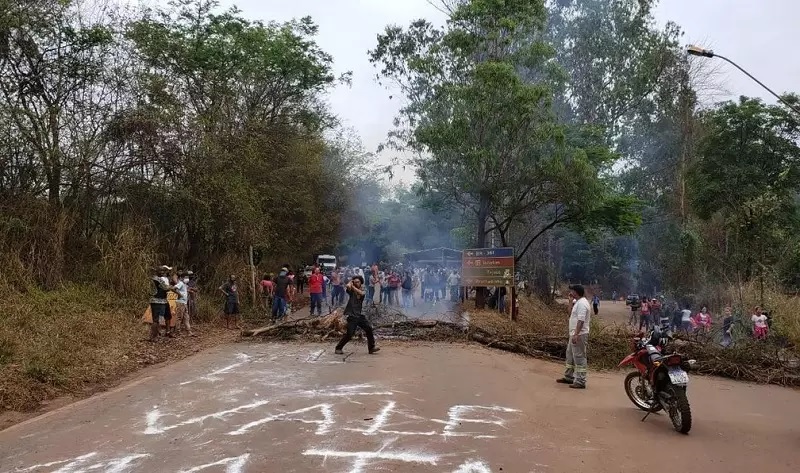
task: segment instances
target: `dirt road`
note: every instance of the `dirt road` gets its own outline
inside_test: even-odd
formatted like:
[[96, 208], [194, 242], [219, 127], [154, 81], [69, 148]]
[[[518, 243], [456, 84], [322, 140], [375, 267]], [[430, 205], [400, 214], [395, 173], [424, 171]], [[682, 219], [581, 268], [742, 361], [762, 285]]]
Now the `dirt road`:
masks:
[[560, 366], [474, 346], [387, 344], [379, 355], [369, 356], [362, 344], [353, 344], [349, 357], [335, 356], [330, 345], [240, 344], [212, 350], [163, 368], [120, 389], [100, 395], [0, 432], [0, 472], [259, 472], [473, 472], [640, 472], [652, 467], [686, 472], [797, 472], [800, 468], [800, 421], [797, 417], [800, 393], [784, 389], [693, 377], [689, 392], [696, 423], [689, 437], [673, 432], [666, 416], [653, 415], [645, 422], [623, 394], [621, 373], [590, 373], [588, 391], [575, 391], [554, 383]]

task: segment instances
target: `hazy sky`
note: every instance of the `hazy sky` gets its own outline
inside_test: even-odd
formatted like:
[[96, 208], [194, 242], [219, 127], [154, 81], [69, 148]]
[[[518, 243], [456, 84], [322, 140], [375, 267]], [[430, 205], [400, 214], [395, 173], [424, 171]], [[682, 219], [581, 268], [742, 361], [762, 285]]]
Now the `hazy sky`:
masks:
[[[282, 21], [311, 15], [320, 27], [318, 43], [334, 57], [336, 72], [353, 71], [352, 87], [338, 87], [329, 97], [330, 104], [346, 125], [356, 129], [368, 150], [372, 152], [385, 137], [399, 106], [398, 99], [389, 100], [390, 92], [376, 83], [374, 68], [365, 53], [376, 44], [376, 36], [389, 24], [405, 25], [415, 19], [423, 17], [437, 23], [443, 22], [443, 15], [423, 0], [222, 0], [223, 5], [237, 5], [247, 18]], [[657, 12], [658, 22], [675, 21], [685, 30], [684, 43], [694, 43], [711, 48], [735, 61], [779, 93], [792, 90], [800, 92], [800, 55], [794, 54], [794, 46], [800, 43], [800, 3], [796, 0], [663, 0]], [[771, 96], [748, 78], [730, 66], [721, 64], [722, 82], [731, 99], [741, 95], [761, 96], [772, 102]], [[411, 174], [400, 172], [401, 178], [406, 181], [411, 178]], [[388, 162], [391, 156], [382, 156], [381, 161]]]

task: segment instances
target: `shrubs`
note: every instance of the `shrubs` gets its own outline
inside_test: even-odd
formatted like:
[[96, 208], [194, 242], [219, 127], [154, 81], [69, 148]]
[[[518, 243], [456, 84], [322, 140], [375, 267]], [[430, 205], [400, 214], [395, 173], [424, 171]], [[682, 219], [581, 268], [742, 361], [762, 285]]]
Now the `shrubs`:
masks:
[[[740, 380], [788, 386], [800, 386], [800, 358], [796, 350], [773, 343], [747, 339], [729, 348], [724, 348], [710, 339], [693, 337], [684, 338], [678, 335], [673, 348], [689, 357], [697, 360], [696, 372]], [[513, 324], [508, 316], [503, 316], [495, 311], [476, 311], [463, 308], [470, 313], [471, 327], [494, 337], [481, 341], [488, 345], [538, 357], [563, 359], [566, 350], [568, 317], [566, 306], [560, 305], [548, 306], [535, 299], [521, 298], [519, 321]], [[598, 319], [593, 319], [592, 323], [588, 357], [590, 366], [596, 369], [613, 369], [632, 349], [633, 334], [628, 327], [610, 323], [604, 326]], [[777, 313], [784, 314], [785, 306], [775, 304]], [[795, 320], [787, 316], [783, 320]]]

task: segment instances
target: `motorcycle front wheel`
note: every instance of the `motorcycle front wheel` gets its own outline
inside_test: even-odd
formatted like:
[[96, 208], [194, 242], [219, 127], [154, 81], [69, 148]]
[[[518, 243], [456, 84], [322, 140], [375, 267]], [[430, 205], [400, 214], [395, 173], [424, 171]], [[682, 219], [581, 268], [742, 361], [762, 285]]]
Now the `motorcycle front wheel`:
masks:
[[663, 408], [658, 402], [654, 407], [651, 407], [652, 394], [647, 385], [647, 381], [642, 378], [639, 372], [631, 372], [625, 377], [624, 385], [626, 394], [636, 407], [647, 412], [657, 412]]
[[692, 417], [689, 403], [686, 394], [685, 387], [670, 386], [671, 396], [669, 403], [669, 415], [675, 430], [680, 433], [684, 434], [688, 434], [692, 426]]

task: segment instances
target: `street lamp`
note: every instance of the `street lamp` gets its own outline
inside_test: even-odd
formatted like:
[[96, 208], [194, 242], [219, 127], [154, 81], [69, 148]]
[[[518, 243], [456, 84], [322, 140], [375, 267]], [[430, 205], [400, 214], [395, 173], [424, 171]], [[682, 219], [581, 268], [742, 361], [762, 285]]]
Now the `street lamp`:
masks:
[[717, 54], [712, 50], [705, 49], [694, 45], [689, 45], [686, 52], [690, 55], [709, 58], [717, 57], [729, 63], [738, 69], [778, 99], [778, 100], [796, 113], [800, 114], [800, 110], [788, 102], [748, 72], [731, 60], [721, 55]]

